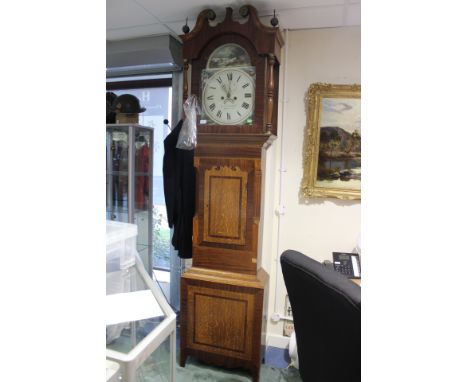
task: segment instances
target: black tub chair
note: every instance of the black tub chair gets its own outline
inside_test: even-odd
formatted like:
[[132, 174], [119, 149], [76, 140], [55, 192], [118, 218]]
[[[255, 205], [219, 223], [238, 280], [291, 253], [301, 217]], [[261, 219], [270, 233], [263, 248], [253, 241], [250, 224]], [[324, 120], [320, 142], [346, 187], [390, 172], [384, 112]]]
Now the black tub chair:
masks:
[[361, 288], [342, 275], [297, 251], [287, 250], [281, 256], [280, 260], [284, 279], [291, 305], [296, 335], [300, 374], [304, 382], [357, 382], [361, 380]]

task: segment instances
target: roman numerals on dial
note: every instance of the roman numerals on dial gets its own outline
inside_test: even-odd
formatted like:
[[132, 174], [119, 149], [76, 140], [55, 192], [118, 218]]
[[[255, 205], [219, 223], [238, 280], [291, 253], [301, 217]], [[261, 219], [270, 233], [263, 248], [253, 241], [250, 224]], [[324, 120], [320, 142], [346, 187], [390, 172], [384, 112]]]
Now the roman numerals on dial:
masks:
[[255, 96], [255, 80], [253, 74], [256, 72], [254, 68], [239, 69], [237, 68], [226, 68], [218, 70], [207, 69], [202, 78], [202, 100], [203, 114], [201, 119], [206, 120], [208, 124], [231, 125], [253, 124], [253, 117]]

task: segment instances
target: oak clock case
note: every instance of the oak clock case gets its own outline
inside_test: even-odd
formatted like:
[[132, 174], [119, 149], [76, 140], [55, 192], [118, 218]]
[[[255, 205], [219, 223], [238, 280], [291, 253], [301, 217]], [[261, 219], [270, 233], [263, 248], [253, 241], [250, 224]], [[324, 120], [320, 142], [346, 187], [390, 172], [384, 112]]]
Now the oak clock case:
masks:
[[262, 269], [258, 251], [262, 186], [262, 151], [276, 136], [277, 108], [280, 52], [283, 42], [280, 30], [265, 26], [259, 21], [255, 7], [243, 6], [239, 13], [248, 20], [241, 23], [233, 20], [233, 10], [227, 7], [224, 21], [215, 24], [212, 10], [201, 11], [193, 31], [182, 36], [184, 63], [184, 99], [190, 94], [196, 94], [203, 108], [197, 127], [197, 144], [194, 157], [196, 173], [196, 210], [193, 222], [193, 267], [183, 274], [181, 280], [181, 343], [180, 364], [184, 367], [187, 356], [194, 356], [206, 362], [229, 368], [240, 367], [250, 370], [254, 381], [258, 381], [266, 333], [266, 316], [268, 296], [268, 274]]

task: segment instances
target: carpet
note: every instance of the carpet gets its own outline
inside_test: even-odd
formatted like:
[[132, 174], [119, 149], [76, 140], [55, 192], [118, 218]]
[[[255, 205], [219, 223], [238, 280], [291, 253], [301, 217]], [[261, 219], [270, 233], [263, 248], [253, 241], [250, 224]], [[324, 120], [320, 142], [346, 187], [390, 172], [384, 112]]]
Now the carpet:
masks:
[[[231, 370], [221, 368], [205, 364], [192, 357], [188, 357], [184, 369], [177, 364], [176, 369], [176, 381], [179, 382], [234, 382], [251, 382], [252, 380], [250, 375], [247, 371], [235, 369]], [[261, 366], [260, 379], [261, 382], [302, 382], [302, 380], [297, 369], [291, 367], [286, 369], [275, 368], [268, 365], [262, 364]]]
[[[177, 341], [176, 350], [176, 382], [251, 382], [252, 378], [248, 371], [240, 369], [226, 369], [206, 364], [193, 357], [187, 357], [186, 367], [179, 367], [179, 341]], [[136, 370], [136, 382], [168, 382], [170, 373], [170, 336], [144, 361], [144, 363]], [[302, 382], [300, 375], [298, 370], [292, 367], [274, 367], [270, 364], [286, 366], [289, 360], [286, 360], [287, 352], [285, 349], [272, 349], [267, 350], [265, 355], [267, 363], [261, 365], [260, 378], [260, 382]], [[112, 341], [107, 347], [116, 351], [127, 352], [131, 349], [128, 348], [130, 332], [130, 329], [124, 329], [121, 334], [121, 338]], [[154, 323], [146, 325], [141, 324], [137, 329], [136, 336], [138, 341], [145, 337], [154, 327]], [[178, 328], [175, 333], [179, 334]]]

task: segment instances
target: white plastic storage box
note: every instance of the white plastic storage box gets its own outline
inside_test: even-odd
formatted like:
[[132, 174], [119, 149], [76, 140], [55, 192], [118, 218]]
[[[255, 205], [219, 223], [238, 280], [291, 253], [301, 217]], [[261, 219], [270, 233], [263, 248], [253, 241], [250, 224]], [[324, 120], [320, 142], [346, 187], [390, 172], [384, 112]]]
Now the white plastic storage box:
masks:
[[138, 230], [136, 225], [127, 223], [107, 220], [106, 231], [107, 240], [106, 257], [106, 270], [108, 273], [123, 269], [129, 268], [135, 264], [136, 244]]

